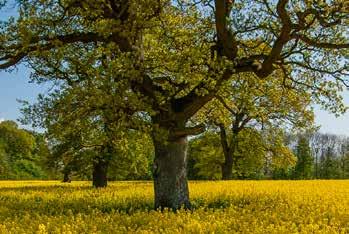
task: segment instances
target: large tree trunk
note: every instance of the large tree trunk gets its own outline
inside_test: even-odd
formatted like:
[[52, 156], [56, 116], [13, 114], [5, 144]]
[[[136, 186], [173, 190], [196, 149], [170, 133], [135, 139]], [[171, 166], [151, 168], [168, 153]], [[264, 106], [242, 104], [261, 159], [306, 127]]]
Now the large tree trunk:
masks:
[[177, 137], [174, 139], [167, 139], [161, 140], [161, 137], [153, 134], [153, 138], [155, 150], [155, 156], [153, 168], [155, 199], [155, 209], [161, 208], [159, 209], [169, 208], [173, 210], [176, 210], [183, 207], [190, 209], [189, 193], [186, 168], [187, 160], [187, 150], [188, 144], [187, 137]]
[[93, 187], [98, 188], [108, 187], [107, 186], [107, 174], [109, 162], [107, 160], [99, 158], [100, 159], [96, 159], [93, 166]]

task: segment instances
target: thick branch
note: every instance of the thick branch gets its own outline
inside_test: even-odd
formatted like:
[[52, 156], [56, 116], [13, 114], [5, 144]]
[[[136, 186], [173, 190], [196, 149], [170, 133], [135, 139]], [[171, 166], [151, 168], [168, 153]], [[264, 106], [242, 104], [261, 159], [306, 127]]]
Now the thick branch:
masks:
[[297, 39], [299, 39], [308, 45], [318, 48], [322, 48], [337, 49], [342, 49], [349, 48], [349, 43], [343, 44], [339, 44], [324, 42], [320, 42], [316, 40], [310, 38], [304, 35], [296, 34], [292, 35], [292, 38]]
[[[132, 50], [132, 47], [128, 39], [119, 35], [115, 34], [105, 37], [93, 32], [82, 33], [82, 32], [63, 35], [58, 35], [54, 37], [36, 37], [32, 38], [28, 46], [24, 47], [21, 43], [11, 46], [7, 47], [1, 45], [0, 52], [3, 50], [4, 55], [0, 59], [0, 61], [4, 62], [0, 65], [0, 69], [5, 69], [17, 64], [24, 58], [31, 53], [39, 50], [42, 51], [47, 51], [53, 48], [57, 47], [57, 43], [68, 44], [78, 43], [103, 42], [107, 43], [114, 42], [118, 45], [121, 51], [124, 52]], [[11, 50], [8, 52], [5, 50]]]
[[235, 58], [237, 54], [238, 49], [237, 47], [237, 43], [233, 35], [233, 33], [229, 30], [228, 25], [228, 20], [230, 12], [230, 9], [234, 1], [220, 0], [215, 0], [215, 21], [217, 34], [218, 52], [219, 56], [225, 56], [231, 60]]
[[273, 46], [271, 51], [267, 59], [265, 59], [262, 65], [261, 69], [256, 72], [257, 76], [263, 78], [269, 75], [273, 70], [273, 63], [280, 58], [280, 55], [285, 44], [291, 39], [290, 35], [292, 27], [292, 23], [290, 18], [286, 10], [286, 6], [289, 0], [279, 0], [278, 4], [277, 5], [277, 12], [281, 20], [282, 26], [281, 31]]
[[189, 127], [182, 129], [175, 129], [173, 133], [172, 132], [171, 137], [182, 137], [192, 135], [197, 135], [203, 133], [205, 130], [205, 125], [203, 124], [201, 124], [193, 127]]
[[[206, 82], [204, 81], [200, 83], [185, 96], [181, 98], [172, 101], [172, 107], [176, 113], [176, 118], [182, 120], [187, 120], [191, 117], [216, 95], [215, 94], [218, 90], [222, 83], [230, 78], [234, 72], [230, 69], [226, 69], [221, 78], [217, 82], [214, 88], [209, 90], [205, 88]], [[202, 95], [197, 94], [204, 89], [209, 93]]]

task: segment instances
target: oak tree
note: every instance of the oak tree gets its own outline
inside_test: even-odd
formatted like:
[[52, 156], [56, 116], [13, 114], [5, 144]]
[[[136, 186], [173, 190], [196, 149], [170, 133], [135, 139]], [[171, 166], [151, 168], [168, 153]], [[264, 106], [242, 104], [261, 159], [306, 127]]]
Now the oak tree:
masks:
[[[116, 83], [124, 82], [126, 90], [132, 92], [138, 97], [139, 103], [134, 113], [146, 113], [149, 117], [153, 128], [152, 134], [155, 150], [154, 171], [155, 207], [168, 207], [176, 209], [182, 206], [190, 207], [188, 186], [186, 176], [186, 162], [187, 136], [199, 133], [203, 130], [202, 126], [188, 126], [188, 122], [192, 116], [214, 97], [223, 83], [237, 74], [251, 72], [261, 79], [268, 77], [278, 68], [285, 73], [283, 77], [292, 84], [301, 84], [314, 92], [314, 96], [322, 103], [324, 95], [334, 102], [338, 101], [338, 93], [346, 83], [346, 57], [349, 45], [345, 35], [348, 9], [346, 1], [335, 0], [326, 2], [320, 1], [263, 0], [247, 1], [230, 1], [222, 0], [194, 2], [189, 1], [133, 0], [107, 0], [87, 1], [65, 0], [20, 0], [19, 5], [19, 17], [2, 23], [0, 38], [0, 68], [5, 69], [26, 61], [36, 70], [38, 76], [51, 78], [61, 72], [68, 85], [80, 81], [76, 74], [87, 72], [87, 77], [94, 79], [101, 74], [109, 73]], [[118, 105], [133, 107], [126, 98], [119, 101]], [[331, 105], [332, 110], [343, 110], [343, 106]], [[66, 77], [66, 69], [77, 71]], [[268, 45], [261, 50], [259, 44]]]

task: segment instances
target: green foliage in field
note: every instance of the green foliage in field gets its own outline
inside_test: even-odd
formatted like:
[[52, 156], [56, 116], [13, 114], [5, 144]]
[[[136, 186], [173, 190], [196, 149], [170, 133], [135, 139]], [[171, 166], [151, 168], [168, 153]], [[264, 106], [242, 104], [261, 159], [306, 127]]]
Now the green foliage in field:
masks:
[[4, 121], [0, 123], [0, 179], [25, 179], [44, 178], [46, 177], [46, 173], [42, 165], [42, 161], [49, 153], [47, 144], [44, 140], [41, 135], [37, 134], [21, 129], [19, 129], [16, 123], [11, 121]]
[[[203, 135], [191, 141], [189, 154], [193, 159], [195, 163], [194, 168], [198, 170], [197, 177], [204, 179], [221, 179], [222, 177], [221, 166], [224, 161], [224, 157], [218, 133], [208, 132]], [[248, 129], [241, 134], [238, 152], [235, 156], [236, 156], [237, 161], [233, 170], [234, 172], [235, 178], [241, 177], [252, 178], [257, 175], [262, 168], [265, 160], [266, 152], [260, 139], [257, 132], [253, 132], [256, 134], [249, 134]]]
[[[235, 179], [257, 179], [266, 178], [270, 176], [268, 173], [276, 170], [295, 166], [295, 157], [290, 150], [284, 145], [282, 132], [274, 131], [258, 131], [252, 128], [247, 128], [240, 132], [237, 141], [238, 142], [236, 151], [234, 157], [233, 175]], [[224, 161], [224, 156], [222, 151], [221, 140], [218, 133], [213, 131], [209, 131], [204, 134], [191, 140], [190, 144], [189, 159], [189, 179], [221, 179], [222, 175], [221, 168]]]
[[299, 136], [298, 143], [296, 147], [297, 165], [296, 163], [294, 174], [295, 172], [295, 178], [300, 179], [308, 179], [312, 178], [313, 174], [313, 168], [314, 160], [311, 154], [311, 150], [309, 144], [309, 142], [307, 138], [303, 136]]

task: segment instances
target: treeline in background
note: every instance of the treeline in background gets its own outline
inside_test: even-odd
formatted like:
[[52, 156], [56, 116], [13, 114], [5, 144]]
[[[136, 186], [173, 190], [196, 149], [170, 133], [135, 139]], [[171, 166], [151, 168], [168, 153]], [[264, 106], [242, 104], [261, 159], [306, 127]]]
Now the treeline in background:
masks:
[[[244, 179], [349, 179], [349, 138], [347, 137], [316, 132], [299, 134], [290, 134], [280, 129], [258, 130], [251, 128], [246, 128], [236, 136], [222, 134], [222, 129], [213, 128], [198, 136], [191, 138], [189, 142], [188, 161], [188, 178], [194, 180]], [[82, 147], [78, 137], [66, 138], [64, 142], [48, 141], [44, 134], [22, 129], [13, 121], [2, 121], [0, 125], [0, 179], [60, 179], [67, 182], [73, 180], [91, 180], [93, 174], [95, 162], [101, 152], [91, 145]], [[128, 131], [118, 143], [120, 147], [110, 156], [111, 160], [108, 166], [108, 180], [148, 180], [152, 178], [152, 163], [154, 156], [154, 150], [149, 136], [135, 131]], [[229, 151], [231, 158], [231, 171], [226, 172], [227, 153], [224, 145], [224, 141], [233, 143], [235, 149]]]

